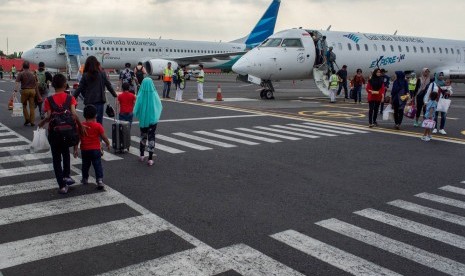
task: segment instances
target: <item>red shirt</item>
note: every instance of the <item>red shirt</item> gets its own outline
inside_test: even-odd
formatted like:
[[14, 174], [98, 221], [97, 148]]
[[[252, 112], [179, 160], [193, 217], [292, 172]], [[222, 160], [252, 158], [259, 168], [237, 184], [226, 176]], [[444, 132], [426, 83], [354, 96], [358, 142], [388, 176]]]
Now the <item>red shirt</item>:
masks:
[[[60, 107], [65, 103], [67, 96], [70, 95], [64, 92], [59, 92], [52, 95], [54, 102]], [[44, 102], [44, 112], [49, 112], [47, 111], [51, 110], [51, 106], [48, 100], [48, 98], [46, 98]], [[77, 102], [76, 100], [72, 95], [71, 97], [71, 105], [77, 106]]]
[[125, 91], [119, 95], [118, 96], [118, 100], [120, 104], [120, 113], [132, 113], [136, 100], [136, 96], [133, 94], [127, 91]]
[[101, 148], [100, 138], [104, 133], [104, 129], [102, 125], [100, 123], [96, 122], [83, 122], [82, 124], [87, 131], [87, 135], [83, 136], [81, 136], [81, 142], [80, 146], [81, 150], [100, 150]]
[[369, 91], [373, 90], [371, 85], [369, 81], [366, 86], [366, 90], [368, 94], [368, 101], [376, 101], [381, 102], [383, 98], [384, 92], [385, 94], [385, 88], [383, 83], [380, 89], [379, 88], [378, 94], [373, 94]]

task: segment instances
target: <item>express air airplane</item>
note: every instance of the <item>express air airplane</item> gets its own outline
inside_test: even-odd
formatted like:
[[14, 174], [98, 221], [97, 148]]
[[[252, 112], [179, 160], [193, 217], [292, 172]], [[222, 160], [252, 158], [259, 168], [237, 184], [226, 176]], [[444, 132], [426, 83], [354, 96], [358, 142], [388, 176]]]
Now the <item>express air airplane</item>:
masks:
[[84, 64], [87, 57], [93, 55], [97, 57], [105, 68], [124, 68], [125, 63], [130, 63], [134, 66], [140, 61], [144, 63], [148, 73], [152, 75], [161, 75], [168, 62], [171, 62], [174, 69], [180, 65], [185, 65], [202, 63], [207, 68], [231, 69], [232, 65], [248, 50], [256, 46], [269, 36], [273, 34], [281, 0], [273, 0], [263, 16], [249, 35], [241, 39], [226, 43], [220, 42], [190, 41], [179, 40], [103, 37], [79, 37], [75, 35], [69, 35], [45, 41], [39, 44], [34, 48], [23, 53], [22, 58], [30, 62], [35, 63], [42, 61], [50, 68], [66, 68], [70, 76], [78, 71], [80, 64]]
[[326, 36], [328, 45], [333, 47], [333, 51], [337, 56], [335, 68], [336, 70], [344, 64], [348, 66], [348, 76], [354, 76], [357, 68], [362, 69], [366, 77], [376, 68], [384, 68], [392, 73], [396, 71], [408, 71], [415, 72], [418, 76], [423, 68], [428, 68], [433, 72], [444, 72], [445, 76], [455, 82], [465, 82], [465, 41], [405, 36], [361, 33], [296, 29], [289, 29], [277, 33], [271, 36], [258, 46], [241, 57], [233, 66], [233, 71], [241, 75], [248, 81], [262, 85], [261, 98], [272, 99], [274, 90], [271, 81], [313, 79], [318, 87], [327, 97], [329, 84], [325, 73], [327, 69], [326, 65], [315, 67], [316, 48], [311, 35], [319, 37]]

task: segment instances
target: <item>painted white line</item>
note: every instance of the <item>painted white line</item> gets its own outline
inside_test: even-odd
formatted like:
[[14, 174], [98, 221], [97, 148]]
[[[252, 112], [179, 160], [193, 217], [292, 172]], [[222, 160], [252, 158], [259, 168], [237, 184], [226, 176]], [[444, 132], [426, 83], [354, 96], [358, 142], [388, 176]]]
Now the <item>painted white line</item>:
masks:
[[43, 159], [52, 157], [50, 152], [46, 152], [44, 153], [25, 154], [23, 155], [14, 155], [10, 156], [0, 157], [0, 164], [15, 162], [21, 162], [33, 160]]
[[4, 225], [24, 221], [40, 218], [53, 216], [68, 213], [97, 208], [122, 203], [119, 199], [119, 195], [112, 192], [103, 192], [101, 193], [97, 193], [49, 201], [0, 209], [0, 225]]
[[438, 189], [446, 191], [453, 193], [459, 194], [461, 195], [465, 195], [465, 189], [451, 186], [447, 185], [449, 186], [445, 186]]
[[207, 147], [184, 141], [174, 138], [168, 137], [163, 135], [157, 134], [156, 137], [156, 139], [163, 140], [172, 143], [180, 145], [186, 147], [202, 151], [208, 150], [212, 150], [212, 148]]
[[267, 127], [256, 126], [253, 128], [256, 128], [269, 131], [275, 132], [292, 135], [295, 136], [309, 138], [316, 139], [314, 138], [319, 138], [319, 136], [309, 135], [306, 134], [293, 132], [284, 130], [271, 128]]
[[252, 139], [257, 140], [264, 142], [271, 143], [277, 143], [282, 142], [282, 141], [259, 136], [249, 134], [241, 133], [240, 132], [223, 129], [216, 129], [216, 131], [224, 133], [238, 136]]
[[6, 138], [4, 139], [0, 139], [0, 144], [11, 143], [20, 142], [23, 140], [16, 138]]
[[462, 181], [461, 184], [465, 184], [465, 181]]
[[0, 152], [8, 152], [15, 151], [30, 150], [30, 145], [20, 145], [18, 146], [1, 147], [0, 148]]
[[282, 275], [291, 276], [304, 276], [300, 273], [271, 258], [256, 250], [244, 244], [238, 244], [217, 250], [226, 256], [234, 262], [234, 271], [236, 271], [242, 275], [247, 276], [278, 276]]
[[22, 183], [4, 186], [0, 186], [0, 197], [2, 197], [14, 195], [19, 194], [30, 193], [38, 191], [49, 190], [54, 188], [58, 188], [57, 183], [55, 178], [51, 179], [44, 180]]
[[259, 145], [259, 143], [249, 141], [232, 137], [222, 135], [210, 132], [204, 131], [193, 131], [196, 133], [204, 135], [221, 139], [229, 141], [236, 142], [241, 144], [252, 145]]
[[439, 196], [434, 194], [426, 193], [421, 193], [414, 196], [432, 201], [443, 204], [459, 208], [464, 209], [465, 209], [465, 202], [463, 201], [452, 199], [445, 197]]
[[[157, 141], [155, 144], [155, 148], [159, 150], [167, 152], [173, 154], [185, 153], [186, 152], [175, 148], [174, 148], [159, 144]], [[140, 137], [135, 136], [131, 136], [131, 141], [138, 143], [138, 146], [140, 143]], [[138, 156], [140, 156], [140, 150], [138, 150], [137, 155]], [[158, 137], [157, 135], [156, 137]]]
[[[259, 101], [258, 99], [242, 98], [223, 98], [223, 102], [254, 102]], [[204, 102], [212, 103], [213, 102], [217, 102], [216, 99], [217, 98], [208, 98], [204, 99]]]
[[251, 129], [243, 128], [236, 128], [237, 130], [249, 132], [259, 134], [265, 135], [273, 137], [280, 138], [293, 141], [301, 140], [301, 138], [293, 137], [290, 136], [277, 134], [268, 132]]
[[216, 251], [208, 247], [198, 247], [187, 250], [170, 255], [126, 267], [99, 275], [100, 276], [119, 276], [142, 275], [151, 275], [155, 276], [176, 275], [194, 276], [207, 275], [215, 275], [229, 270], [226, 265], [226, 258], [224, 257]]
[[208, 120], [226, 119], [245, 118], [262, 117], [267, 115], [262, 115], [256, 114], [258, 115], [245, 115], [227, 116], [207, 117], [192, 118], [176, 119], [159, 120], [160, 123], [173, 122], [193, 121]]
[[331, 137], [335, 137], [338, 135], [325, 133], [324, 132], [308, 130], [300, 128], [296, 128], [287, 126], [275, 125], [271, 125], [271, 127], [273, 127], [287, 130], [300, 132], [312, 134], [323, 136]]
[[389, 252], [402, 257], [447, 274], [458, 276], [465, 275], [465, 264], [460, 263], [441, 256], [404, 243], [355, 226], [336, 219], [330, 219], [322, 221], [316, 223], [317, 225], [354, 239]]
[[465, 226], [465, 217], [459, 216], [454, 214], [439, 210], [419, 205], [401, 200], [396, 200], [387, 203], [396, 207], [413, 212], [420, 214], [438, 219], [445, 221], [463, 226]]
[[463, 249], [465, 249], [465, 237], [454, 234], [423, 224], [419, 223], [409, 220], [374, 209], [369, 208], [360, 211], [354, 212], [355, 214], [380, 222], [387, 224], [412, 233], [432, 239]]
[[210, 144], [215, 145], [220, 147], [229, 148], [237, 147], [238, 146], [234, 145], [205, 138], [197, 136], [184, 133], [173, 133], [173, 135], [175, 135], [190, 139], [201, 142]]
[[[7, 91], [0, 89], [0, 93], [1, 92], [5, 93]], [[3, 82], [5, 81], [0, 81]]]
[[350, 132], [335, 130], [333, 130], [325, 128], [311, 126], [307, 125], [297, 124], [287, 124], [290, 126], [301, 128], [310, 129], [332, 133], [344, 135], [351, 135], [355, 133]]
[[12, 242], [0, 244], [0, 269], [6, 268], [43, 259], [74, 252], [120, 241], [151, 234], [167, 229], [167, 223], [160, 218], [154, 215], [144, 215], [126, 219], [60, 232]]
[[16, 136], [16, 134], [11, 132], [0, 132], [0, 137], [11, 136]]
[[384, 275], [401, 276], [399, 274], [377, 265], [364, 259], [312, 238], [292, 230], [288, 230], [277, 234], [271, 235], [271, 237], [292, 247], [311, 256], [347, 272], [354, 275]]
[[53, 165], [51, 164], [39, 164], [41, 165], [37, 165], [25, 167], [20, 167], [0, 170], [0, 178], [9, 177], [13, 176], [30, 174], [37, 173], [45, 172], [49, 171], [53, 171]]
[[330, 125], [319, 123], [315, 123], [305, 122], [302, 124], [313, 126], [322, 127], [327, 128], [340, 130], [353, 132], [358, 133], [368, 133], [367, 131], [363, 131], [361, 130], [348, 127], [341, 127]]

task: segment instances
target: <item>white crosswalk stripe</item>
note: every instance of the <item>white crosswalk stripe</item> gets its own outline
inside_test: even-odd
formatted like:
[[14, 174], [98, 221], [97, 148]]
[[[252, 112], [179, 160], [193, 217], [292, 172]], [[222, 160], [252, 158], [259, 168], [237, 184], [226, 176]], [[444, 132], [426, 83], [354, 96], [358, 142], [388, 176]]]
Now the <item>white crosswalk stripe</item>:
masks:
[[355, 133], [351, 132], [343, 131], [339, 130], [335, 130], [326, 128], [310, 126], [309, 125], [297, 124], [287, 124], [290, 126], [301, 128], [310, 129], [332, 133], [344, 135], [352, 135]]
[[14, 168], [6, 169], [1, 169], [0, 172], [0, 178], [15, 176], [22, 175], [37, 173], [45, 172], [49, 171], [53, 171], [53, 165], [51, 164], [42, 164], [38, 165], [35, 165], [31, 166]]
[[359, 133], [367, 133], [369, 132], [353, 128], [347, 127], [340, 127], [331, 125], [316, 123], [305, 122], [304, 125], [307, 125], [321, 127], [332, 129], [342, 130], [345, 131]]
[[175, 135], [186, 138], [201, 142], [214, 145], [217, 146], [227, 148], [232, 148], [237, 146], [235, 145], [234, 145], [218, 141], [205, 138], [198, 136], [188, 134], [184, 133], [173, 133], [173, 135]]
[[445, 186], [438, 189], [440, 189], [444, 191], [448, 191], [449, 192], [458, 194], [463, 195], [465, 195], [465, 189], [451, 186], [447, 185], [449, 186]]
[[390, 225], [410, 232], [419, 235], [442, 242], [465, 250], [465, 237], [450, 233], [442, 230], [409, 220], [393, 215], [377, 210], [371, 208], [355, 212], [355, 214]]
[[284, 139], [288, 140], [295, 141], [301, 140], [301, 138], [284, 135], [268, 132], [245, 128], [236, 128], [237, 130], [249, 132], [259, 134], [268, 136], [273, 137]]
[[16, 138], [3, 138], [5, 139], [0, 139], [0, 144], [13, 143], [22, 141], [20, 139]]
[[354, 239], [397, 255], [444, 273], [457, 276], [461, 275], [465, 275], [465, 265], [461, 263], [421, 249], [367, 230], [336, 219], [331, 219], [318, 222], [316, 224], [327, 229]]
[[0, 164], [15, 162], [21, 162], [35, 160], [49, 158], [51, 158], [51, 156], [50, 152], [47, 152], [43, 153], [38, 153], [30, 154], [16, 155], [1, 157], [0, 158]]
[[319, 138], [319, 136], [313, 135], [311, 135], [300, 133], [288, 131], [286, 130], [278, 129], [267, 127], [256, 126], [255, 128], [269, 131], [281, 133], [287, 134], [295, 136], [309, 138], [314, 139]]
[[323, 136], [331, 137], [335, 137], [338, 135], [326, 133], [319, 131], [315, 131], [298, 128], [286, 126], [276, 125], [272, 125], [272, 127], [285, 129], [287, 130], [301, 132], [318, 135]]
[[398, 276], [401, 275], [373, 263], [334, 247], [312, 238], [292, 230], [288, 230], [277, 234], [271, 235], [271, 237], [309, 255], [354, 275], [387, 275]]
[[264, 137], [248, 134], [242, 133], [235, 131], [228, 130], [224, 129], [216, 129], [216, 131], [223, 133], [234, 135], [246, 138], [257, 140], [264, 142], [271, 143], [277, 143], [281, 142], [280, 140], [272, 139]]
[[4, 186], [0, 186], [0, 197], [2, 197], [20, 194], [30, 193], [39, 191], [48, 190], [55, 188], [56, 188], [56, 180], [54, 177], [53, 179], [49, 179], [37, 181], [8, 185]]
[[258, 145], [259, 143], [249, 141], [232, 137], [218, 134], [210, 132], [204, 131], [195, 131], [195, 133], [203, 135], [217, 138], [221, 139], [238, 143], [242, 144], [251, 145]]
[[452, 199], [445, 197], [432, 194], [428, 193], [421, 193], [414, 196], [435, 202], [451, 206], [463, 209], [465, 209], [465, 202], [463, 201]]
[[16, 146], [2, 147], [0, 147], [0, 152], [12, 152], [17, 151], [30, 150], [30, 145], [20, 145]]
[[[167, 152], [172, 154], [176, 154], [183, 153], [186, 152], [175, 148], [169, 147], [161, 144], [156, 141], [155, 146], [156, 149]], [[140, 143], [140, 137], [135, 136], [131, 136], [131, 141], [132, 141], [138, 144]], [[140, 151], [138, 150], [135, 152], [131, 151], [131, 147], [130, 149], [130, 153], [138, 156], [140, 155]], [[138, 146], [137, 148], [139, 148]]]
[[13, 136], [17, 136], [13, 133], [9, 132], [0, 132], [0, 137]]
[[156, 135], [156, 139], [158, 139], [172, 143], [180, 145], [186, 147], [202, 151], [208, 150], [212, 150], [212, 148], [199, 145], [181, 140], [174, 138], [169, 137], [164, 135], [158, 134]]

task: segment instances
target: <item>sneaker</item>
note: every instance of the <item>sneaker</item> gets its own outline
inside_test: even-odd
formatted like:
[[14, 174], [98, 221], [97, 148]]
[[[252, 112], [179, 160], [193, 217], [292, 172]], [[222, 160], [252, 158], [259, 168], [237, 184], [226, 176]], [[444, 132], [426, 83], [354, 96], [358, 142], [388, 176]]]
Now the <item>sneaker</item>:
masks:
[[428, 136], [423, 136], [422, 135], [421, 140], [426, 141], [427, 137]]
[[84, 178], [81, 180], [81, 184], [83, 185], [87, 185], [88, 183], [88, 179]]
[[68, 177], [64, 177], [66, 178], [63, 178], [64, 183], [68, 186], [75, 184], [75, 182], [72, 178]]
[[376, 122], [374, 122], [373, 125], [374, 127], [378, 127], [378, 123]]
[[432, 133], [435, 134], [439, 131], [437, 129], [433, 129]]
[[100, 190], [104, 190], [105, 185], [104, 184], [102, 180], [98, 180], [97, 183], [97, 189]]
[[373, 128], [375, 126], [373, 124], [369, 124], [369, 128]]
[[147, 166], [153, 166], [154, 162], [153, 160], [148, 160], [147, 164], [149, 165]]
[[140, 162], [144, 162], [145, 161], [145, 157], [144, 156], [140, 156], [139, 159]]
[[414, 127], [418, 127], [419, 125], [419, 124], [416, 120], [413, 125]]
[[431, 135], [430, 135], [426, 137], [430, 138], [428, 139], [431, 140], [433, 139]]
[[445, 135], [447, 134], [444, 129], [440, 129], [439, 132], [440, 134]]
[[58, 193], [61, 194], [67, 194], [68, 192], [68, 187], [66, 186], [64, 187], [59, 189]]
[[30, 123], [30, 126], [33, 127], [35, 126], [35, 123]]
[[395, 125], [395, 127], [393, 127], [397, 130], [400, 130], [400, 125]]

